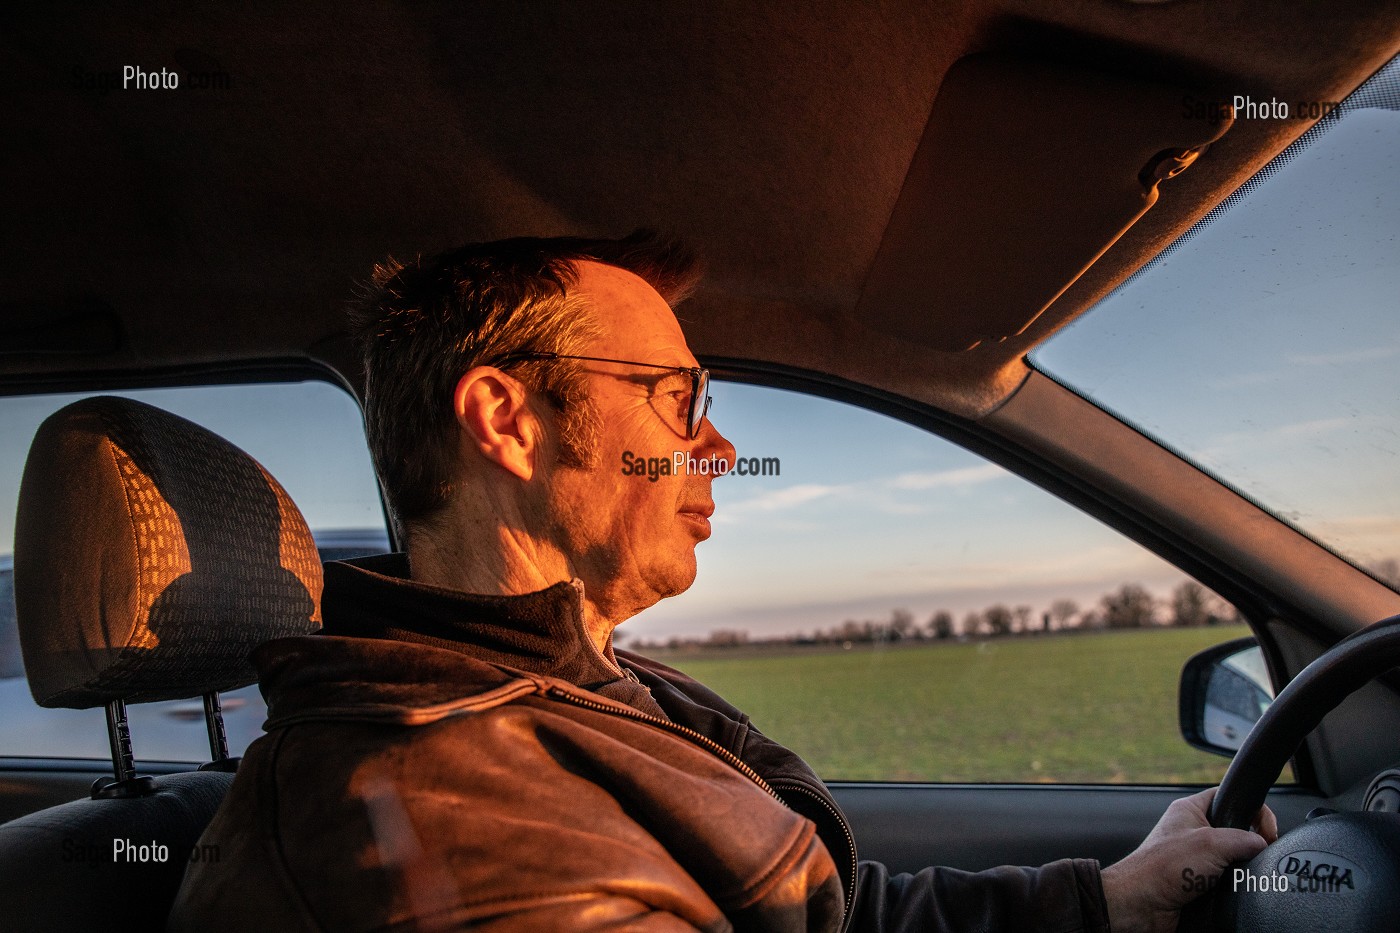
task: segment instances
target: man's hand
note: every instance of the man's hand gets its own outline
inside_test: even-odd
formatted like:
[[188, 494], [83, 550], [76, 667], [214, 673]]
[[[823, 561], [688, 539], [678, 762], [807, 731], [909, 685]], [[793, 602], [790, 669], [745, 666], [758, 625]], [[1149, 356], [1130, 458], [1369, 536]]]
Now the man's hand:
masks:
[[1174, 801], [1142, 844], [1134, 852], [1101, 872], [1113, 933], [1175, 933], [1180, 909], [1200, 894], [1184, 879], [1217, 878], [1228, 865], [1251, 859], [1277, 838], [1277, 818], [1267, 806], [1260, 811], [1255, 824], [1257, 832], [1211, 827], [1207, 816], [1217, 787]]

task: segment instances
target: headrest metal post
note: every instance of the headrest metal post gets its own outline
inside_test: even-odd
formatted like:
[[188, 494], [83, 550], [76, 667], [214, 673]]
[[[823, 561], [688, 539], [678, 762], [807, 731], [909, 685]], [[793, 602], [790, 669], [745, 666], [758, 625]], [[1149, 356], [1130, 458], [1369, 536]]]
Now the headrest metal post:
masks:
[[105, 709], [114, 773], [114, 778], [99, 778], [93, 783], [92, 799], [123, 798], [145, 796], [155, 793], [156, 787], [152, 778], [136, 774], [125, 702], [120, 698], [107, 703]]
[[217, 691], [211, 691], [203, 695], [204, 708], [210, 746], [211, 761], [216, 762], [222, 761], [228, 757], [228, 745], [225, 725], [222, 715], [221, 701]]
[[106, 716], [115, 778], [119, 782], [128, 781], [135, 777], [134, 755], [132, 750], [128, 720], [125, 702], [119, 698], [106, 703]]

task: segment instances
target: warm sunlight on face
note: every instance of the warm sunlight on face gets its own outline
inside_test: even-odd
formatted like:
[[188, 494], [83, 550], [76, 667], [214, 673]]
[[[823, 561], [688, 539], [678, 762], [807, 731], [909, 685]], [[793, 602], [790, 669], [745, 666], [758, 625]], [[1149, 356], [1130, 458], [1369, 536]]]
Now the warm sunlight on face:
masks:
[[[707, 420], [695, 440], [687, 438], [684, 413], [689, 382], [665, 378], [663, 371], [621, 363], [582, 362], [601, 425], [595, 466], [587, 469], [560, 468], [551, 479], [550, 501], [560, 540], [591, 597], [615, 624], [666, 597], [687, 590], [696, 576], [695, 545], [711, 536], [712, 474], [686, 468], [691, 461], [734, 461], [735, 449]], [[612, 266], [580, 262], [577, 290], [589, 300], [603, 334], [579, 351], [583, 355], [669, 366], [697, 366], [673, 312], [656, 291], [635, 275]], [[628, 467], [638, 458], [673, 464], [679, 452], [682, 469], [639, 474]]]

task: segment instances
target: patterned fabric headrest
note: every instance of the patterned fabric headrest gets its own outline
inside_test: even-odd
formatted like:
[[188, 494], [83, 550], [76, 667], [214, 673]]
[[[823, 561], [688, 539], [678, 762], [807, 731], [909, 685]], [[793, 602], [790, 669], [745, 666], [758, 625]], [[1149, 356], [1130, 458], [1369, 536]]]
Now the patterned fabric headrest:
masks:
[[322, 571], [316, 547], [302, 515], [276, 480], [247, 454], [197, 424], [140, 402], [98, 396], [77, 402], [49, 416], [36, 433], [23, 474], [15, 529], [14, 576], [18, 629], [30, 689], [40, 706], [88, 708], [119, 699], [138, 702], [189, 697], [246, 686], [257, 679], [247, 655], [265, 640], [318, 630]]

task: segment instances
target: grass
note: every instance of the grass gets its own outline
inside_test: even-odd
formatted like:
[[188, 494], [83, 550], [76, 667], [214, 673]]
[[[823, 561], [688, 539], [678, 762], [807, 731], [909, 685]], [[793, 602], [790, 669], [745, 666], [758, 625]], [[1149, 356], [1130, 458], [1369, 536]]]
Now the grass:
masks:
[[1206, 628], [1119, 631], [877, 648], [748, 650], [742, 653], [658, 654], [658, 659], [686, 671], [749, 713], [758, 729], [800, 753], [825, 779], [894, 781], [1154, 783], [1219, 782], [1228, 761], [1189, 747], [1178, 733], [1177, 693], [1180, 669], [1187, 658], [1205, 647], [1249, 634], [1244, 625]]

